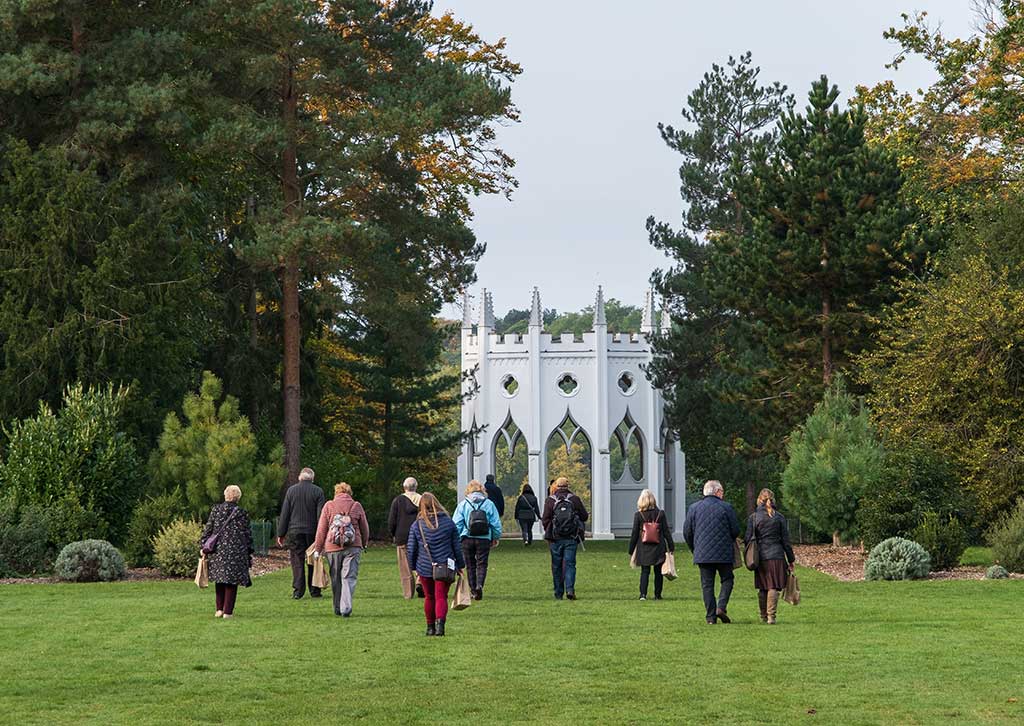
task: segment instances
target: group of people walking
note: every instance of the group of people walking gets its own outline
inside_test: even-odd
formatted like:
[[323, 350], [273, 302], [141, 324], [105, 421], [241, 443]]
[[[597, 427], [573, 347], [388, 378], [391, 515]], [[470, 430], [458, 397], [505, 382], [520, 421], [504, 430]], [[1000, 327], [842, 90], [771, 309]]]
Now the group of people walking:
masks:
[[[465, 574], [472, 599], [483, 600], [491, 549], [500, 546], [504, 497], [492, 495], [493, 476], [484, 485], [474, 479], [466, 488], [466, 496], [450, 515], [432, 493], [419, 494], [415, 477], [404, 480], [402, 493], [391, 502], [387, 529], [396, 546], [402, 594], [407, 599], [422, 598], [428, 636], [445, 636], [449, 591], [457, 574]], [[365, 511], [346, 482], [335, 485], [335, 497], [328, 501], [307, 467], [286, 493], [279, 520], [278, 545], [288, 547], [292, 574], [292, 598], [323, 597], [314, 574], [326, 559], [335, 615], [351, 616], [362, 553], [369, 540], [369, 528]], [[728, 605], [733, 587], [739, 521], [719, 482], [711, 480], [704, 485], [704, 499], [689, 507], [683, 528], [685, 541], [699, 570], [707, 624], [730, 623]], [[581, 498], [570, 491], [566, 477], [552, 481], [542, 512], [535, 494], [525, 485], [516, 503], [515, 516], [521, 527], [524, 546], [532, 543], [532, 527], [539, 518], [550, 552], [554, 599], [576, 600], [577, 550], [584, 537], [588, 513]], [[217, 544], [207, 553], [209, 578], [216, 582], [216, 617], [232, 617], [238, 586], [251, 586], [249, 572], [253, 550], [248, 515], [239, 505], [240, 488], [230, 485], [224, 492], [225, 502], [214, 507], [199, 542], [205, 553], [212, 538]], [[785, 517], [776, 509], [773, 492], [763, 488], [747, 524], [745, 540], [758, 550], [755, 580], [762, 622], [776, 623], [778, 601], [795, 560]], [[667, 518], [650, 490], [643, 490], [638, 500], [629, 543], [630, 560], [640, 569], [640, 601], [648, 598], [653, 573], [653, 599], [662, 600], [665, 562], [676, 549]], [[715, 597], [715, 577], [721, 582]]]

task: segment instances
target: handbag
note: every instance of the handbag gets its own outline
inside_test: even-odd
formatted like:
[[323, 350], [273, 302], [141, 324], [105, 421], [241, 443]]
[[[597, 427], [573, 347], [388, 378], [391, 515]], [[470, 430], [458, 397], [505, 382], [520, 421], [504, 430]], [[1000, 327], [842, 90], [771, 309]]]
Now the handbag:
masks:
[[678, 576], [675, 563], [674, 553], [671, 552], [667, 552], [664, 562], [662, 564], [661, 572], [664, 577], [669, 580], [675, 580]]
[[756, 521], [752, 514], [751, 521], [751, 525], [753, 529], [753, 537], [745, 543], [744, 550], [744, 562], [747, 569], [753, 571], [758, 569], [759, 563], [759, 550], [756, 526]]
[[230, 522], [239, 508], [235, 507], [231, 512], [219, 530], [202, 541], [201, 550], [204, 555], [213, 554], [216, 550], [219, 538]]
[[794, 606], [800, 604], [801, 594], [799, 584], [796, 575], [792, 573], [790, 573], [787, 578], [786, 586], [783, 597], [785, 601]]
[[423, 524], [420, 520], [419, 527], [420, 537], [429, 559], [431, 560], [432, 568], [431, 578], [436, 581], [451, 582], [455, 579], [455, 571], [445, 563], [438, 563], [433, 561], [433, 558], [426, 541], [423, 530]]
[[733, 569], [738, 569], [744, 566], [744, 561], [742, 549], [740, 543], [740, 541], [737, 537], [734, 541], [733, 564]]
[[637, 551], [635, 548], [633, 552], [630, 556], [630, 560], [629, 564], [631, 569], [637, 569], [639, 566], [637, 562]]
[[200, 558], [198, 564], [195, 579], [196, 586], [201, 589], [208, 587], [209, 582], [208, 577], [208, 568], [205, 553]]
[[460, 574], [457, 578], [453, 599], [450, 605], [451, 610], [463, 610], [469, 607], [472, 603], [471, 592], [467, 578]]
[[642, 525], [641, 542], [648, 544], [658, 544], [660, 541], [660, 525], [657, 514], [654, 521], [643, 521]]

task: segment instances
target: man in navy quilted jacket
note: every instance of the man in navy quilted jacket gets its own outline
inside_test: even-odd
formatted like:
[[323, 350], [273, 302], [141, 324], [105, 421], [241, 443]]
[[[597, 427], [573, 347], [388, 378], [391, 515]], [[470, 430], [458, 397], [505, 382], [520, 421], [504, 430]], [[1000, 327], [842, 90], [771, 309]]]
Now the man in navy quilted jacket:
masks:
[[[723, 500], [724, 489], [719, 481], [711, 480], [706, 483], [703, 490], [704, 498], [690, 507], [687, 512], [683, 531], [685, 540], [693, 555], [693, 562], [699, 566], [707, 624], [731, 623], [727, 613], [727, 608], [733, 587], [734, 542], [739, 534], [738, 518], [732, 506]], [[720, 577], [721, 589], [716, 603], [714, 590], [716, 573]]]

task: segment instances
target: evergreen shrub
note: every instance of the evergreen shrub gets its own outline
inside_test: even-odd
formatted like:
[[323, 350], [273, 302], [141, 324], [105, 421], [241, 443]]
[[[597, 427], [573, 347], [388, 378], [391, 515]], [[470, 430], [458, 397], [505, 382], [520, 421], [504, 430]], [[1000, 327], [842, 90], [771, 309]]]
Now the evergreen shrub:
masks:
[[912, 539], [928, 550], [933, 570], [949, 570], [959, 565], [960, 558], [967, 546], [966, 530], [955, 515], [950, 515], [944, 519], [935, 512], [927, 512], [922, 517], [920, 523], [913, 532]]
[[865, 565], [865, 580], [903, 580], [920, 579], [926, 577], [932, 568], [929, 554], [920, 544], [903, 538], [895, 537], [885, 540], [874, 547], [870, 552]]
[[200, 557], [199, 542], [203, 526], [198, 522], [180, 519], [176, 519], [169, 524], [163, 527], [154, 539], [154, 560], [156, 565], [164, 575], [172, 577], [186, 577], [194, 574]]
[[1007, 579], [1009, 575], [1008, 571], [1000, 565], [993, 565], [986, 570], [985, 577], [987, 579]]
[[82, 582], [113, 581], [123, 579], [127, 573], [124, 559], [120, 552], [107, 541], [94, 539], [69, 543], [63, 548], [57, 558], [55, 565], [55, 573], [60, 580]]
[[179, 489], [174, 489], [169, 493], [145, 499], [136, 506], [130, 522], [124, 552], [126, 559], [132, 566], [145, 567], [154, 565], [154, 539], [163, 527], [185, 514], [183, 499]]
[[41, 508], [33, 506], [18, 508], [12, 500], [7, 499], [0, 503], [0, 577], [31, 576], [48, 570], [53, 556], [48, 543], [49, 537], [46, 515]]
[[1024, 498], [1020, 498], [1012, 509], [997, 520], [988, 533], [988, 540], [991, 547], [994, 561], [1006, 568], [1009, 572], [1024, 573]]

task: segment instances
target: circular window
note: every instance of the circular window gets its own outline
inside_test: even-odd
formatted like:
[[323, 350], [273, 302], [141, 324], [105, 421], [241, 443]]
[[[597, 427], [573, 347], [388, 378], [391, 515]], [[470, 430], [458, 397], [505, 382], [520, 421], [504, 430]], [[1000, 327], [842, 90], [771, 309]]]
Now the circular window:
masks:
[[570, 373], [563, 373], [557, 379], [556, 384], [563, 395], [568, 396], [574, 395], [578, 392], [579, 384], [575, 376]]
[[636, 379], [633, 373], [625, 371], [618, 376], [617, 384], [623, 395], [631, 395], [636, 389]]
[[506, 374], [501, 381], [501, 387], [504, 395], [510, 398], [515, 396], [519, 389], [519, 385], [520, 385], [514, 375], [510, 374]]

